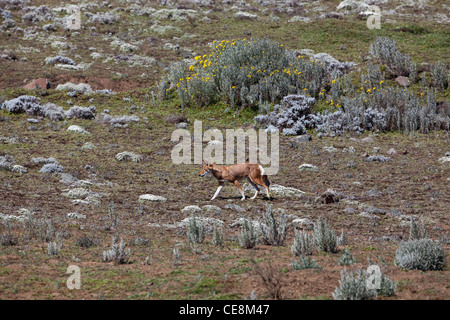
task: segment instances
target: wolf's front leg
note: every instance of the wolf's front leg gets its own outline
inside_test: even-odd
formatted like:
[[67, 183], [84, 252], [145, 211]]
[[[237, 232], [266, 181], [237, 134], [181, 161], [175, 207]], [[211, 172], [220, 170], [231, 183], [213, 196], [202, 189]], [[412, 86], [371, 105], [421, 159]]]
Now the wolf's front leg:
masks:
[[216, 191], [214, 195], [211, 199], [211, 201], [215, 199], [218, 195], [224, 186], [224, 183], [219, 183], [219, 186]]
[[235, 180], [234, 183], [236, 185], [240, 192], [242, 196], [241, 200], [245, 200], [245, 194], [243, 190], [238, 181], [239, 180]]

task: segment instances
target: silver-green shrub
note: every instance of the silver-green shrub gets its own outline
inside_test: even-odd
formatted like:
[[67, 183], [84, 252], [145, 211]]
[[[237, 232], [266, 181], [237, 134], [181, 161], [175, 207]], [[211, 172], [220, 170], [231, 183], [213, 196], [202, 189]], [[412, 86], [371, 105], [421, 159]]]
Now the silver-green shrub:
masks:
[[379, 63], [386, 66], [389, 71], [393, 74], [397, 76], [409, 76], [410, 57], [407, 55], [400, 52], [397, 48], [397, 41], [388, 37], [377, 37], [370, 45], [369, 52], [372, 56], [376, 58]]
[[106, 262], [111, 262], [111, 261], [117, 264], [123, 264], [127, 263], [131, 255], [131, 253], [130, 249], [126, 249], [126, 245], [122, 238], [121, 239], [119, 244], [118, 242], [118, 238], [115, 236], [112, 241], [112, 245], [111, 249], [104, 251], [103, 252], [103, 261]]
[[198, 221], [195, 217], [191, 217], [188, 221], [187, 228], [187, 236], [190, 244], [193, 245], [203, 243], [206, 233], [206, 229], [202, 222]]
[[344, 266], [350, 265], [356, 262], [354, 258], [350, 251], [346, 248], [345, 248], [343, 253], [339, 261], [339, 265]]
[[349, 272], [345, 269], [341, 271], [341, 280], [339, 280], [339, 287], [336, 287], [332, 295], [335, 300], [368, 300], [373, 299], [376, 295], [376, 291], [368, 288], [367, 283], [367, 272], [358, 269], [354, 272]]
[[261, 242], [267, 245], [282, 246], [284, 243], [286, 238], [287, 224], [287, 216], [282, 214], [281, 214], [276, 222], [272, 208], [268, 203], [265, 210], [262, 215], [262, 222], [260, 222]]
[[212, 243], [216, 246], [222, 247], [223, 245], [223, 229], [219, 227], [216, 226], [218, 225], [214, 225], [213, 230], [213, 232]]
[[369, 275], [366, 270], [356, 269], [355, 272], [348, 272], [345, 268], [341, 272], [341, 280], [339, 280], [339, 287], [336, 287], [332, 295], [335, 300], [370, 300], [376, 298], [378, 295], [383, 296], [390, 296], [394, 295], [397, 288], [396, 283], [381, 272], [380, 288], [376, 289], [371, 289], [367, 284], [369, 279]]
[[444, 250], [440, 244], [430, 239], [420, 239], [418, 240], [412, 240], [400, 243], [399, 247], [396, 252], [395, 259], [395, 263], [402, 268], [409, 269], [413, 269], [425, 271], [432, 270], [442, 270], [446, 264], [445, 261], [445, 254]]
[[413, 219], [411, 219], [410, 224], [410, 229], [409, 240], [418, 240], [427, 238], [428, 236], [427, 230], [425, 225], [425, 221], [423, 217], [421, 217], [418, 222]]
[[336, 232], [330, 228], [328, 222], [320, 217], [319, 217], [314, 225], [313, 234], [313, 240], [316, 248], [319, 252], [323, 251], [328, 252], [333, 252], [331, 253], [337, 252], [337, 239]]
[[294, 270], [313, 269], [318, 269], [320, 268], [315, 259], [311, 259], [309, 256], [300, 256], [299, 259], [300, 264], [296, 261], [292, 262], [291, 265]]
[[256, 229], [255, 229], [251, 220], [245, 218], [242, 220], [241, 231], [239, 235], [239, 243], [242, 248], [249, 249], [256, 247], [258, 243], [258, 233]]
[[291, 252], [292, 252], [294, 256], [309, 255], [313, 254], [314, 248], [314, 241], [312, 236], [308, 233], [304, 231], [299, 230], [294, 233], [294, 241], [292, 246], [291, 247]]
[[435, 87], [439, 90], [443, 90], [447, 88], [448, 84], [448, 77], [447, 66], [445, 62], [441, 61], [431, 65], [431, 71], [433, 82], [434, 87]]

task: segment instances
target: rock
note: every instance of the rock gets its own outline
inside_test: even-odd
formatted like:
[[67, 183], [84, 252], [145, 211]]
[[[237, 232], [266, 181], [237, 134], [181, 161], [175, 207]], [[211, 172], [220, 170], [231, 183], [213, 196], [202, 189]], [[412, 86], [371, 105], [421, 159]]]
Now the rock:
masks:
[[37, 78], [39, 79], [35, 79], [23, 86], [24, 89], [41, 89], [45, 90], [50, 89], [50, 81], [49, 83], [48, 79], [42, 78]]
[[282, 185], [273, 184], [271, 185], [270, 186], [270, 193], [272, 196], [291, 197], [301, 197], [305, 195], [305, 192], [295, 188], [282, 186]]
[[88, 84], [83, 83], [75, 84], [70, 82], [66, 82], [68, 83], [58, 85], [56, 88], [56, 90], [62, 90], [80, 93], [88, 93], [92, 92], [92, 89], [90, 85]]
[[215, 226], [223, 227], [225, 223], [221, 220], [213, 218], [196, 216], [194, 217], [189, 217], [184, 219], [176, 224], [177, 229], [178, 228], [185, 228], [190, 225], [189, 224], [191, 220], [195, 218], [196, 223], [201, 224], [205, 227], [208, 232], [211, 232]]
[[339, 202], [340, 198], [340, 197], [334, 190], [330, 189], [329, 189], [325, 192], [322, 195], [316, 199], [316, 203], [319, 199], [324, 204], [334, 203]]
[[397, 151], [393, 148], [392, 148], [388, 150], [387, 153], [389, 155], [396, 155], [397, 153]]
[[13, 165], [11, 169], [11, 172], [15, 172], [21, 174], [27, 173], [27, 169], [24, 167], [20, 165]]
[[410, 82], [408, 78], [403, 76], [400, 76], [395, 79], [395, 80], [399, 85], [404, 86], [405, 86], [405, 87], [410, 85]]
[[371, 189], [365, 193], [367, 196], [372, 197], [378, 197], [382, 196], [382, 193], [376, 189], [373, 188]]
[[166, 202], [167, 200], [166, 198], [161, 196], [149, 194], [146, 194], [139, 196], [139, 201], [140, 203], [151, 202]]
[[220, 207], [212, 205], [206, 205], [202, 207], [202, 210], [206, 213], [212, 213], [213, 215], [217, 215], [221, 213], [221, 211], [222, 211]]
[[83, 134], [89, 135], [90, 133], [88, 131], [81, 127], [77, 125], [72, 125], [67, 128], [67, 131]]
[[347, 148], [345, 148], [341, 151], [344, 153], [355, 153], [356, 150], [355, 149], [353, 146], [350, 146], [347, 150]]
[[54, 163], [48, 163], [43, 166], [40, 171], [42, 173], [60, 173], [64, 171], [63, 167], [56, 162]]
[[30, 118], [31, 119], [27, 119], [27, 122], [35, 124], [39, 123], [40, 122], [36, 119]]
[[369, 162], [385, 162], [389, 160], [391, 158], [389, 157], [382, 156], [380, 155], [373, 155], [369, 156], [367, 155], [364, 160], [364, 161]]
[[86, 142], [81, 148], [83, 150], [92, 150], [96, 148], [95, 145], [90, 142]]
[[300, 229], [312, 230], [314, 227], [314, 222], [306, 218], [299, 218], [292, 220], [292, 224], [295, 228]]
[[350, 207], [348, 207], [344, 209], [344, 212], [351, 214], [355, 214], [359, 212], [355, 209]]
[[165, 118], [166, 123], [177, 124], [183, 122], [187, 123], [187, 118], [181, 115], [171, 115], [173, 116], [169, 116]]
[[238, 212], [244, 212], [247, 210], [242, 207], [236, 204], [227, 204], [223, 207], [226, 209], [229, 209], [234, 210]]
[[315, 166], [310, 164], [303, 164], [299, 166], [299, 170], [302, 171], [311, 171], [315, 172], [319, 171], [318, 167]]
[[355, 63], [351, 62], [341, 62], [336, 59], [330, 55], [326, 53], [319, 53], [314, 55], [314, 59], [318, 60], [326, 66], [327, 70], [330, 74], [333, 70], [338, 70], [340, 73], [351, 70], [352, 67], [356, 65]]
[[84, 188], [73, 188], [75, 189], [70, 189], [65, 192], [62, 193], [63, 196], [73, 199], [84, 199], [88, 197], [90, 193], [90, 191]]
[[438, 162], [444, 164], [442, 163], [446, 163], [450, 162], [450, 156], [445, 156], [440, 158], [439, 157]]
[[131, 152], [126, 151], [124, 152], [119, 153], [114, 157], [119, 161], [128, 161], [139, 162], [143, 160], [143, 156], [139, 155], [136, 154]]
[[257, 15], [246, 12], [239, 11], [233, 15], [234, 18], [238, 20], [257, 20], [258, 18], [258, 16]]
[[187, 206], [182, 209], [181, 210], [182, 213], [187, 213], [189, 214], [201, 212], [202, 210], [199, 206], [193, 205], [189, 205], [191, 206]]
[[338, 151], [338, 149], [333, 147], [334, 146], [325, 146], [324, 148], [323, 146], [323, 151], [330, 152], [328, 153], [333, 153]]
[[67, 216], [68, 218], [75, 219], [86, 219], [86, 216], [82, 214], [78, 213], [68, 213]]
[[301, 56], [313, 57], [315, 54], [314, 50], [308, 49], [303, 49], [295, 51], [295, 55], [296, 57]]
[[365, 10], [366, 10], [370, 7], [367, 4], [362, 1], [354, 0], [345, 0], [341, 2], [340, 2], [336, 9], [339, 10], [355, 11], [357, 12]]
[[364, 211], [370, 214], [379, 215], [384, 215], [388, 212], [386, 210], [377, 208], [375, 207], [369, 206], [364, 209]]
[[177, 123], [176, 126], [177, 129], [186, 129], [187, 127], [187, 123], [185, 122], [179, 122], [181, 123]]
[[288, 20], [288, 22], [292, 23], [297, 22], [307, 22], [311, 21], [311, 18], [301, 16], [297, 15], [298, 16], [295, 16]]
[[73, 184], [80, 180], [68, 173], [61, 173], [60, 176], [60, 182], [66, 184]]
[[312, 141], [312, 138], [310, 134], [304, 134], [295, 137], [291, 139], [291, 142], [296, 143], [302, 143]]
[[363, 212], [358, 215], [358, 216], [371, 219], [380, 219], [377, 215], [366, 212]]

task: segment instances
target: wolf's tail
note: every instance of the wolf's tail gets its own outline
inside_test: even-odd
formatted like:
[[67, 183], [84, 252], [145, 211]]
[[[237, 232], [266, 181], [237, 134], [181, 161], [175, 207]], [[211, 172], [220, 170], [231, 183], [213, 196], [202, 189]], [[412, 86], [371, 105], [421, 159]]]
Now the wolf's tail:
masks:
[[267, 187], [271, 186], [270, 185], [270, 181], [268, 179], [267, 175], [265, 173], [264, 169], [260, 164], [259, 166], [260, 172], [262, 180]]

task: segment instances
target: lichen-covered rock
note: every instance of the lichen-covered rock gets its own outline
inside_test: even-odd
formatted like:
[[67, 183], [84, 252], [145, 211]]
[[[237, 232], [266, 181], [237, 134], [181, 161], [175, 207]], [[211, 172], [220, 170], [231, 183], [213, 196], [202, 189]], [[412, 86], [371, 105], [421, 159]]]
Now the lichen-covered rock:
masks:
[[41, 168], [40, 172], [43, 173], [59, 173], [64, 171], [64, 168], [60, 165], [57, 163], [47, 163]]
[[136, 153], [126, 151], [124, 152], [119, 153], [114, 157], [119, 161], [127, 161], [140, 162], [143, 160], [143, 156], [135, 154]]
[[303, 164], [299, 166], [299, 170], [302, 171], [310, 171], [315, 172], [319, 171], [318, 167], [315, 166], [311, 164]]
[[167, 198], [161, 196], [150, 194], [146, 194], [139, 196], [139, 202], [143, 203], [148, 202], [166, 202], [167, 200]]
[[58, 85], [56, 88], [56, 90], [74, 91], [74, 92], [81, 93], [91, 93], [92, 91], [92, 89], [90, 85], [89, 84], [81, 83], [75, 84], [70, 82], [66, 82], [68, 83]]
[[85, 107], [77, 106], [73, 106], [65, 113], [67, 118], [88, 119], [94, 119], [95, 117], [96, 108], [95, 106]]
[[13, 165], [11, 169], [11, 172], [22, 174], [27, 173], [27, 169], [24, 167], [20, 165]]
[[275, 196], [288, 197], [301, 197], [306, 193], [298, 189], [290, 187], [286, 187], [281, 185], [275, 184], [271, 184], [270, 187], [270, 191], [271, 195]]
[[84, 199], [89, 196], [90, 192], [88, 189], [82, 188], [75, 188], [67, 190], [62, 195], [69, 198], [74, 199]]
[[182, 209], [181, 210], [182, 213], [186, 213], [190, 214], [197, 213], [201, 212], [202, 210], [199, 206], [193, 205], [189, 205], [191, 206], [187, 206]]
[[74, 65], [76, 64], [75, 61], [67, 57], [58, 55], [59, 56], [52, 57], [48, 57], [45, 59], [45, 63], [48, 64], [52, 65], [59, 64], [63, 64]]
[[221, 213], [222, 209], [220, 207], [213, 205], [206, 205], [202, 207], [202, 209], [204, 212], [209, 214], [210, 213], [214, 215], [217, 215]]
[[258, 15], [254, 14], [252, 14], [248, 12], [239, 11], [233, 15], [234, 18], [238, 20], [251, 20], [253, 21], [258, 19], [259, 18]]
[[4, 155], [6, 156], [0, 156], [0, 170], [4, 170], [11, 171], [11, 170], [15, 163], [15, 160], [13, 156], [9, 155]]
[[81, 127], [77, 125], [72, 125], [67, 128], [67, 131], [83, 134], [89, 135], [90, 133], [88, 131]]

